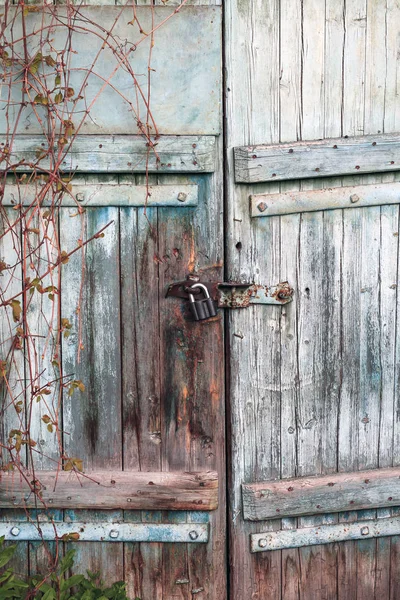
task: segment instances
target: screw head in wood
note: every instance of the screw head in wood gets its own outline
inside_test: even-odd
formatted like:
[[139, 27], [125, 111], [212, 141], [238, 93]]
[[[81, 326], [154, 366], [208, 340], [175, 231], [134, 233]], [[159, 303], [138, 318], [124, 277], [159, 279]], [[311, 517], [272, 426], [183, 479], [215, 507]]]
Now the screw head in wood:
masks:
[[257, 206], [257, 207], [260, 212], [264, 212], [268, 207], [268, 205], [264, 202], [260, 202]]
[[350, 197], [351, 204], [352, 203], [357, 203], [360, 199], [360, 197], [356, 194], [352, 194]]
[[85, 198], [84, 193], [80, 192], [79, 191], [76, 195], [76, 199], [78, 202], [82, 202], [84, 199]]
[[178, 201], [183, 202], [185, 202], [187, 199], [187, 194], [183, 192], [180, 192], [177, 197]]
[[17, 527], [13, 527], [10, 532], [14, 537], [18, 536], [20, 533], [20, 529]]
[[369, 533], [369, 527], [367, 526], [365, 526], [361, 528], [360, 532], [362, 536], [368, 535]]
[[261, 538], [258, 543], [259, 547], [264, 548], [267, 546], [267, 540], [265, 538]]
[[111, 530], [109, 536], [114, 539], [118, 538], [119, 534], [120, 533], [116, 530]]
[[194, 530], [193, 530], [189, 532], [189, 536], [192, 540], [196, 540], [198, 537], [198, 533]]

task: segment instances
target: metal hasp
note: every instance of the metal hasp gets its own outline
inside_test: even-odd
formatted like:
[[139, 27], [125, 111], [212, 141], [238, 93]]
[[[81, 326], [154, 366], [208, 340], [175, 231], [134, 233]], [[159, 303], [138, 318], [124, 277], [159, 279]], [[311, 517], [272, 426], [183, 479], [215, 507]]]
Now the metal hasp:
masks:
[[289, 530], [282, 530], [270, 532], [259, 533], [250, 535], [250, 550], [252, 553], [275, 550], [304, 547], [345, 541], [375, 538], [396, 535], [400, 535], [400, 517], [392, 517], [369, 520], [343, 523]]
[[0, 537], [4, 536], [5, 540], [22, 541], [53, 541], [57, 539], [64, 541], [117, 542], [149, 542], [182, 543], [207, 543], [209, 538], [209, 524], [147, 524], [113, 523], [106, 522], [98, 523], [75, 522], [71, 523], [61, 522], [41, 522], [37, 523], [19, 522], [2, 522], [0, 526]]
[[[273, 286], [258, 285], [254, 283], [220, 282], [201, 282], [203, 286], [207, 289], [210, 296], [216, 303], [219, 308], [245, 308], [253, 304], [276, 305], [283, 305], [292, 301], [294, 291], [288, 282], [283, 282]], [[166, 297], [176, 297], [190, 301], [190, 296], [200, 292], [200, 290], [190, 289], [200, 281], [198, 275], [188, 275], [187, 280], [172, 284], [167, 288]]]

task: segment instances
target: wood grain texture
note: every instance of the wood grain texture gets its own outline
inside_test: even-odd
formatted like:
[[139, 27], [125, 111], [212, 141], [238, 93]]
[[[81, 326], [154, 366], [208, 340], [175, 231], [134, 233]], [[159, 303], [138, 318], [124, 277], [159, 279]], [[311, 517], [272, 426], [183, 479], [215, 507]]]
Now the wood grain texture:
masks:
[[235, 179], [237, 183], [253, 183], [294, 179], [314, 178], [362, 173], [372, 173], [386, 171], [393, 171], [400, 168], [398, 157], [400, 142], [400, 136], [395, 133], [388, 134], [354, 137], [338, 138], [277, 144], [269, 145], [256, 145], [244, 147], [236, 147], [234, 151], [235, 161]]
[[[377, 2], [361, 0], [280, 2], [279, 35], [256, 3], [242, 2], [228, 6], [226, 22], [227, 240], [228, 278], [257, 277], [274, 262], [279, 243], [281, 278], [287, 279], [296, 290], [293, 303], [283, 308], [279, 317], [263, 311], [263, 325], [253, 316], [247, 321], [244, 315], [229, 315], [231, 440], [230, 455], [233, 481], [245, 485], [260, 482], [259, 473], [268, 473], [265, 480], [350, 471], [393, 465], [397, 445], [393, 440], [396, 361], [395, 357], [397, 266], [396, 206], [372, 207], [318, 211], [275, 217], [267, 209], [259, 212], [271, 218], [249, 220], [248, 199], [252, 194], [267, 204], [272, 194], [328, 194], [327, 189], [391, 183], [395, 156], [376, 155], [386, 160], [387, 175], [379, 175], [380, 165], [371, 166], [374, 175], [361, 177], [365, 157], [361, 137], [373, 144], [375, 134], [396, 137], [395, 74], [398, 70], [398, 43], [393, 36], [395, 25], [386, 19], [397, 18], [397, 2]], [[254, 562], [245, 555], [249, 532], [269, 532], [272, 522], [245, 523], [242, 519], [242, 506], [235, 490], [230, 494], [232, 551], [231, 596], [239, 600], [250, 592], [257, 598], [340, 600], [389, 597], [390, 539], [352, 541], [317, 547], [283, 550], [278, 573], [268, 570], [279, 551], [270, 552], [270, 561]], [[324, 513], [318, 516], [282, 519], [282, 530], [330, 526], [391, 516], [383, 510]], [[259, 145], [276, 150], [266, 177], [235, 177], [235, 148], [244, 149], [246, 172], [259, 162]], [[342, 151], [339, 147], [327, 149], [328, 157], [316, 164], [313, 149], [342, 144], [350, 147], [355, 137], [361, 142], [352, 155], [357, 159], [350, 170], [343, 155], [332, 171], [328, 152]], [[279, 362], [269, 349], [274, 347], [276, 322], [280, 322]], [[304, 153], [304, 169], [291, 168], [296, 162], [296, 148], [308, 148]], [[267, 437], [278, 413], [280, 435], [269, 441]], [[266, 410], [252, 410], [252, 403], [261, 396], [268, 399]], [[275, 378], [266, 375], [271, 367], [280, 378], [279, 391], [272, 400], [268, 394], [277, 389]], [[268, 470], [278, 456], [277, 476]], [[270, 78], [278, 64], [279, 84]], [[279, 168], [286, 160], [289, 165], [285, 172]], [[276, 92], [280, 109], [276, 113]], [[237, 39], [245, 40], [237, 49]]]
[[242, 485], [244, 518], [251, 520], [260, 520], [277, 517], [277, 509], [279, 516], [285, 517], [332, 512], [337, 512], [387, 506], [394, 506], [400, 502], [400, 470], [396, 468], [390, 468], [348, 473], [333, 473], [329, 475], [310, 477], [302, 477], [271, 482]]
[[[124, 207], [185, 206], [196, 206], [198, 202], [198, 185], [175, 185], [153, 186], [125, 184], [114, 184], [101, 183], [101, 176], [98, 184], [92, 183], [89, 188], [79, 177], [73, 179], [73, 193], [65, 195], [62, 202], [62, 207], [90, 207], [113, 206]], [[3, 206], [14, 206], [18, 205], [29, 206], [35, 199], [36, 187], [29, 184], [23, 186], [22, 191], [20, 186], [13, 184], [7, 184], [4, 189]], [[48, 196], [43, 198], [41, 206], [50, 206], [53, 202]]]
[[[211, 136], [162, 136], [157, 142], [157, 154], [149, 151], [140, 136], [118, 135], [83, 135], [77, 137], [61, 165], [61, 170], [79, 172], [114, 173], [143, 173], [147, 170], [151, 173], [197, 172], [202, 173], [213, 172], [215, 168], [215, 138]], [[39, 136], [17, 135], [13, 143], [13, 151], [12, 155], [15, 165], [22, 159], [27, 164], [36, 162], [36, 151], [46, 140]], [[15, 169], [26, 171], [30, 167], [26, 165]], [[41, 165], [46, 169], [46, 162], [43, 158]]]
[[[119, 472], [95, 471], [79, 475], [78, 473], [41, 471], [40, 478], [43, 488], [43, 501], [55, 508], [109, 509], [178, 510], [212, 510], [218, 507], [218, 477], [215, 472], [201, 473]], [[28, 484], [17, 475], [4, 473], [0, 477], [0, 508], [8, 508], [20, 505], [35, 507], [35, 501], [30, 497]]]
[[[362, 207], [396, 204], [400, 204], [400, 186], [396, 183], [381, 183], [383, 184], [336, 187], [327, 187], [323, 189], [302, 191], [297, 191], [274, 194], [255, 194], [250, 197], [252, 217], [263, 217], [297, 213], [312, 212], [320, 210], [330, 210], [343, 208]], [[329, 184], [329, 180], [323, 182]]]
[[[216, 6], [185, 6], [177, 12], [173, 5], [139, 6], [135, 9], [140, 28], [133, 21], [133, 9], [128, 6], [87, 6], [81, 3], [74, 16], [62, 6], [29, 14], [25, 20], [28, 52], [32, 54], [36, 51], [35, 28], [54, 26], [54, 50], [59, 51], [65, 47], [68, 31], [71, 35], [73, 50], [70, 56], [68, 81], [77, 96], [83, 96], [77, 102], [74, 110], [76, 131], [80, 125], [82, 134], [141, 134], [138, 121], [143, 122], [146, 131], [148, 88], [150, 80], [151, 96], [149, 131], [167, 135], [218, 135], [220, 131], [221, 81], [221, 8]], [[37, 119], [31, 119], [31, 105], [22, 110], [21, 118], [16, 121], [21, 99], [21, 86], [12, 85], [8, 120], [3, 110], [0, 115], [0, 135], [13, 130], [16, 122], [16, 133], [36, 135], [42, 133], [42, 126]], [[14, 49], [17, 54], [23, 50], [21, 19], [17, 19], [13, 28]], [[148, 32], [157, 27], [153, 35], [144, 35], [140, 30]], [[5, 27], [5, 36], [10, 37], [10, 25]], [[13, 6], [7, 23], [12, 22]], [[119, 46], [120, 40], [124, 40], [124, 46]], [[90, 109], [90, 119], [85, 113]], [[148, 80], [149, 66], [152, 70]], [[74, 24], [70, 30], [71, 18]], [[199, 48], [202, 58], [199, 62]], [[126, 62], [131, 70], [130, 74]]]
[[325, 524], [315, 527], [309, 527], [290, 530], [267, 533], [253, 534], [251, 537], [251, 553], [264, 552], [289, 548], [302, 548], [310, 546], [329, 544], [351, 540], [363, 540], [367, 539], [399, 535], [400, 531], [400, 519], [393, 517], [371, 520], [355, 521], [350, 524], [346, 523], [332, 524]]

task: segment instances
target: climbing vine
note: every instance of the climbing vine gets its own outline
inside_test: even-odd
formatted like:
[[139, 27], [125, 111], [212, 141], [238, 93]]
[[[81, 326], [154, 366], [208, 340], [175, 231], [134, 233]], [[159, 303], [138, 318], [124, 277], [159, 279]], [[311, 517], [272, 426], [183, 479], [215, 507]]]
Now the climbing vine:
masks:
[[[32, 5], [19, 1], [16, 5], [7, 0], [1, 11], [0, 38], [0, 124], [2, 135], [0, 150], [0, 368], [1, 470], [16, 472], [15, 482], [23, 479], [30, 491], [30, 503], [43, 510], [48, 509], [43, 498], [39, 471], [42, 460], [51, 461], [56, 471], [65, 470], [81, 474], [85, 467], [81, 457], [67, 454], [63, 442], [68, 432], [63, 430], [62, 411], [64, 398], [85, 393], [85, 382], [64, 371], [62, 356], [62, 342], [73, 333], [77, 336], [77, 363], [85, 350], [82, 332], [81, 313], [85, 282], [85, 254], [88, 246], [107, 234], [108, 223], [89, 237], [85, 229], [85, 211], [74, 190], [76, 170], [70, 158], [81, 133], [93, 119], [93, 109], [106, 89], [126, 105], [147, 150], [146, 174], [150, 156], [157, 159], [158, 129], [151, 110], [152, 55], [157, 32], [188, 0], [183, 0], [163, 21], [155, 24], [153, 5], [151, 30], [145, 31], [135, 5], [120, 6], [115, 12], [115, 19], [109, 29], [95, 19], [97, 13], [69, 0], [61, 6], [50, 4]], [[77, 306], [78, 327], [76, 332], [61, 304], [61, 286], [64, 268], [75, 253], [81, 256], [81, 280], [67, 283], [79, 287]], [[66, 202], [76, 208], [70, 217], [79, 220], [81, 234], [73, 248], [62, 248], [59, 211]], [[37, 433], [44, 427], [56, 441], [59, 457], [46, 456]], [[135, 64], [135, 52], [146, 40], [148, 45], [147, 73], [137, 74]], [[86, 47], [97, 48], [88, 66], [79, 60], [79, 41], [84, 37]], [[122, 19], [130, 24], [130, 39], [121, 39], [116, 28]], [[49, 552], [50, 569], [56, 570], [54, 555]], [[115, 83], [122, 72], [124, 81], [123, 90]], [[106, 52], [109, 70], [104, 74], [103, 57]], [[27, 518], [33, 520], [31, 514], [26, 510]]]

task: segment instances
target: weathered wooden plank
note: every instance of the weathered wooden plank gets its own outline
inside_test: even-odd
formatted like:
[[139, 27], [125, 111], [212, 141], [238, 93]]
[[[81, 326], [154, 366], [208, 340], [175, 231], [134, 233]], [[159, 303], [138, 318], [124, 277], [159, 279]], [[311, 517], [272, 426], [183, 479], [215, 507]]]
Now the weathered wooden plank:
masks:
[[[142, 137], [126, 135], [82, 135], [77, 136], [70, 149], [66, 149], [64, 157], [60, 165], [60, 169], [65, 171], [106, 173], [130, 173], [157, 172], [161, 173], [188, 172], [200, 173], [213, 172], [215, 168], [215, 136], [177, 136], [173, 135], [161, 136], [158, 140], [154, 150], [148, 147]], [[37, 162], [36, 152], [38, 148], [42, 151], [47, 147], [45, 138], [38, 136], [17, 135], [14, 140], [9, 164], [16, 165], [22, 160], [23, 164], [17, 166], [16, 170], [23, 171], [29, 171]], [[41, 159], [40, 166], [45, 169], [49, 166], [47, 160]]]
[[396, 1], [387, 2], [385, 41], [385, 45], [387, 60], [385, 67], [386, 75], [384, 105], [384, 132], [394, 132], [399, 130], [400, 126], [400, 108], [398, 98], [400, 87], [400, 66], [399, 43], [398, 32], [400, 28], [400, 5]]
[[[26, 414], [24, 410], [18, 413], [13, 403], [22, 401], [25, 410], [25, 400], [24, 384], [25, 378], [23, 350], [16, 347], [16, 330], [20, 323], [14, 323], [11, 306], [3, 306], [0, 313], [0, 358], [8, 363], [6, 377], [2, 377], [0, 385], [0, 443], [6, 443], [11, 429], [25, 430]], [[0, 215], [0, 258], [10, 269], [3, 270], [0, 279], [0, 298], [2, 302], [20, 292], [22, 280], [22, 270], [20, 261], [21, 253], [21, 229], [18, 213], [9, 208], [3, 208]], [[9, 565], [15, 572], [23, 577], [27, 577], [28, 543], [21, 543], [17, 545], [15, 553]], [[26, 513], [22, 510], [13, 510], [11, 511], [1, 511], [0, 521], [11, 519], [26, 519]], [[0, 466], [5, 469], [11, 457], [3, 447], [0, 451]], [[21, 463], [26, 465], [26, 454], [23, 450], [20, 454]], [[4, 232], [11, 226], [9, 234]]]
[[396, 204], [400, 204], [400, 183], [382, 183], [366, 185], [338, 187], [329, 187], [317, 190], [297, 191], [274, 194], [256, 194], [251, 196], [251, 217], [260, 217], [327, 210], [345, 208], [356, 208]]
[[[65, 194], [62, 200], [62, 207], [102, 207], [106, 206], [133, 207], [145, 206], [149, 207], [178, 206], [197, 206], [198, 200], [198, 185], [171, 185], [155, 186], [101, 183], [88, 185], [73, 181], [71, 194]], [[25, 186], [15, 185], [6, 185], [2, 202], [3, 206], [13, 206], [17, 205], [28, 206], [32, 203], [36, 204], [35, 200], [37, 196], [36, 187], [29, 184]], [[54, 203], [54, 199], [46, 195], [41, 202], [41, 207], [49, 206]]]
[[[301, 63], [302, 47], [301, 24], [302, 5], [301, 0], [281, 0], [280, 7], [280, 104], [279, 140], [283, 142], [301, 138], [301, 128], [303, 123], [301, 117]], [[297, 465], [297, 430], [298, 376], [293, 377], [293, 373], [297, 373], [297, 305], [296, 300], [290, 305], [286, 306], [281, 315], [281, 342], [280, 405], [281, 425], [280, 434], [281, 458], [280, 477], [291, 477], [296, 475]], [[298, 289], [297, 278], [298, 244], [286, 244], [285, 239], [298, 239], [300, 215], [292, 215], [280, 218], [280, 244], [281, 278], [290, 277], [294, 289]], [[282, 600], [298, 600], [300, 592], [299, 587], [301, 572], [299, 552], [295, 550], [282, 550], [281, 557], [282, 570], [281, 577], [281, 590]], [[299, 183], [295, 181], [281, 182], [280, 191], [299, 190]], [[281, 519], [282, 529], [297, 528], [297, 519]]]
[[[120, 213], [121, 283], [122, 397], [124, 427], [123, 446], [124, 470], [161, 471], [161, 408], [159, 350], [159, 307], [160, 297], [157, 229], [158, 225], [158, 208], [149, 208], [145, 211], [122, 208]], [[160, 544], [144, 544], [130, 543], [124, 545], [124, 575], [129, 596], [141, 598], [147, 596], [158, 600], [162, 599], [162, 549]], [[144, 512], [124, 511], [124, 520], [130, 522], [161, 522], [161, 512]], [[119, 183], [141, 185], [146, 184], [145, 176], [119, 175]], [[148, 183], [154, 186], [157, 182], [156, 175], [150, 175]], [[136, 366], [133, 370], [132, 360]]]
[[400, 470], [397, 466], [393, 468], [377, 469], [346, 473], [333, 473], [329, 475], [310, 477], [302, 477], [269, 482], [264, 482], [242, 485], [244, 518], [251, 520], [261, 520], [276, 517], [279, 508], [279, 516], [295, 516], [389, 506], [396, 506], [400, 501]]
[[[78, 10], [80, 15], [71, 16], [72, 11], [61, 6], [50, 10], [31, 13], [24, 19], [28, 51], [33, 56], [37, 50], [37, 28], [52, 25], [54, 29], [53, 48], [59, 51], [65, 48], [69, 34], [73, 47], [66, 70], [69, 85], [75, 92], [73, 118], [76, 131], [87, 134], [134, 134], [148, 131], [176, 135], [218, 135], [221, 130], [220, 108], [221, 96], [221, 8], [216, 6], [186, 6], [176, 13], [174, 6], [137, 7], [136, 14], [142, 33], [132, 20], [133, 12], [130, 6], [87, 6], [80, 4]], [[7, 99], [10, 103], [8, 110], [0, 112], [0, 132], [14, 131], [14, 123], [20, 108], [23, 86], [18, 81], [12, 82], [10, 98], [4, 94], [2, 106]], [[38, 134], [44, 130], [39, 118], [32, 118], [32, 105], [29, 101], [17, 124], [16, 133]], [[17, 19], [13, 27], [14, 53], [23, 52], [22, 35], [22, 19]], [[10, 25], [4, 29], [6, 38], [10, 37]], [[43, 109], [39, 106], [39, 116], [46, 114]], [[152, 76], [148, 78], [149, 66], [152, 70]], [[153, 35], [144, 35], [157, 28]], [[203, 58], [199, 62], [199, 47]], [[13, 22], [10, 15], [7, 22]], [[151, 99], [150, 108], [146, 102]]]
[[[194, 271], [212, 281], [220, 281], [222, 262], [221, 220], [214, 217], [221, 212], [222, 191], [220, 174], [211, 178], [202, 178], [200, 198], [213, 198], [212, 202], [200, 201], [197, 211], [169, 208], [161, 215], [159, 210], [157, 238], [159, 267], [160, 344], [161, 418], [161, 453], [163, 470], [187, 469], [192, 470], [213, 469], [223, 473], [224, 449], [224, 412], [221, 403], [223, 396], [222, 326], [221, 315], [201, 327], [191, 319], [186, 303], [174, 302], [162, 299], [170, 282], [184, 279], [186, 274]], [[163, 597], [192, 598], [191, 590], [204, 587], [203, 596], [225, 594], [224, 547], [225, 516], [222, 508], [224, 501], [224, 485], [221, 477], [219, 510], [210, 515], [210, 526], [214, 533], [211, 543], [194, 552], [185, 545], [164, 546], [162, 550], [162, 566]], [[162, 522], [186, 522], [190, 516], [176, 512], [162, 515]], [[191, 182], [200, 184], [200, 178], [190, 177]], [[161, 176], [158, 183], [163, 184], [168, 178]]]
[[[63, 267], [62, 305], [62, 318], [68, 318], [71, 325], [70, 336], [63, 340], [62, 356], [64, 372], [85, 385], [85, 392], [77, 391], [71, 397], [65, 392], [63, 405], [64, 423], [64, 451], [69, 457], [82, 459], [84, 470], [122, 470], [122, 409], [121, 405], [120, 274], [119, 209], [114, 207], [86, 208], [82, 216], [73, 208], [61, 209], [60, 228], [61, 247], [67, 252], [77, 247], [80, 239], [86, 239], [96, 234], [105, 224], [110, 224], [104, 233], [104, 237], [96, 239], [80, 252], [76, 252]], [[101, 571], [105, 580], [123, 579], [123, 544], [91, 544], [82, 542], [79, 546], [76, 563], [81, 570]], [[122, 520], [122, 510], [108, 511], [98, 510], [94, 512], [76, 510], [69, 513], [69, 518], [74, 521], [93, 520], [99, 522], [110, 518]], [[115, 176], [110, 181], [117, 181]]]
[[[123, 472], [91, 471], [83, 474], [60, 471], [41, 471], [40, 476], [43, 492], [43, 500], [53, 508], [111, 509], [176, 510], [214, 510], [218, 505], [218, 475], [214, 472], [183, 473], [179, 472], [164, 473], [160, 472]], [[0, 473], [0, 508], [9, 508], [21, 506], [35, 507], [35, 499], [30, 496], [28, 482], [15, 473]], [[32, 476], [27, 473], [27, 481]]]
[[339, 175], [391, 171], [400, 169], [399, 153], [400, 143], [400, 135], [396, 133], [370, 136], [335, 138], [320, 140], [295, 142], [270, 145], [259, 145], [238, 147], [234, 148], [235, 164], [235, 178], [237, 183], [255, 183], [265, 181], [276, 181], [290, 179], [296, 179], [315, 178]]
[[290, 530], [284, 530], [270, 533], [252, 534], [250, 542], [251, 552], [265, 552], [265, 551], [296, 547], [301, 548], [308, 546], [335, 543], [335, 542], [355, 540], [364, 540], [368, 539], [394, 535], [399, 535], [400, 531], [400, 518], [396, 517], [385, 518], [353, 522], [351, 523], [342, 523]]
[[[5, 361], [7, 366], [6, 371], [6, 376], [1, 378], [0, 387], [0, 441], [6, 445], [11, 429], [24, 430], [26, 417], [24, 384], [25, 376], [24, 367], [23, 350], [16, 347], [16, 341], [21, 347], [21, 339], [17, 335], [17, 329], [22, 323], [15, 323], [12, 314], [12, 306], [6, 305], [1, 307], [0, 318], [0, 360]], [[9, 208], [1, 210], [0, 219], [0, 259], [8, 268], [2, 269], [0, 281], [0, 297], [2, 304], [21, 291], [22, 283], [22, 266], [20, 261], [22, 248], [21, 239], [21, 226], [18, 213]], [[3, 447], [0, 451], [1, 464], [4, 468], [10, 459], [8, 452]], [[24, 448], [19, 455], [23, 465], [26, 461]], [[17, 412], [16, 403], [22, 401], [23, 410]]]
[[[341, 281], [341, 340], [345, 340], [341, 347], [341, 384], [339, 390], [337, 448], [338, 446], [338, 471], [352, 471], [358, 469], [358, 433], [360, 416], [358, 412], [360, 372], [360, 349], [359, 345], [360, 317], [359, 305], [361, 284], [360, 280], [361, 264], [361, 210], [343, 210], [343, 221]], [[342, 135], [355, 136], [364, 134], [365, 93], [364, 88], [365, 77], [366, 15], [366, 0], [351, 0], [345, 2], [343, 7], [344, 33], [342, 101]], [[338, 600], [344, 600], [358, 595], [357, 566], [359, 556], [358, 545], [355, 541], [340, 545], [338, 557]], [[358, 515], [353, 511], [349, 513], [339, 513], [339, 522], [353, 522]], [[360, 177], [354, 177], [350, 180], [353, 185], [360, 184]]]
[[80, 522], [75, 521], [55, 523], [40, 522], [40, 532], [36, 524], [23, 521], [16, 521], [0, 522], [0, 536], [4, 536], [7, 541], [13, 540], [20, 541], [52, 541], [75, 533], [74, 540], [82, 542], [148, 542], [181, 543], [207, 543], [209, 530], [208, 525], [191, 523], [182, 525], [170, 524], [109, 523], [84, 521]]
[[[280, 426], [278, 397], [280, 388], [279, 357], [279, 308], [255, 306], [245, 311], [229, 311], [229, 356], [230, 422], [229, 451], [232, 468], [230, 487], [230, 539], [234, 541], [230, 549], [231, 581], [230, 596], [236, 600], [252, 594], [261, 598], [279, 598], [281, 594], [281, 567], [279, 554], [265, 558], [252, 557], [248, 551], [248, 535], [255, 530], [255, 525], [242, 521], [240, 483], [254, 477], [278, 476], [280, 468], [279, 447], [278, 443]], [[258, 0], [248, 2], [236, 1], [225, 3], [225, 27], [227, 74], [226, 82], [227, 168], [229, 174], [227, 192], [228, 197], [226, 218], [227, 278], [234, 281], [250, 279], [260, 284], [267, 269], [279, 274], [279, 220], [261, 225], [254, 231], [249, 220], [248, 197], [250, 189], [233, 186], [233, 146], [250, 143], [273, 142], [279, 141], [279, 79], [280, 75], [279, 54], [280, 9], [277, 1], [265, 2]], [[257, 410], [262, 411], [264, 422], [257, 419]], [[271, 523], [264, 523], [263, 528], [270, 529]], [[265, 445], [257, 442], [260, 435]]]

